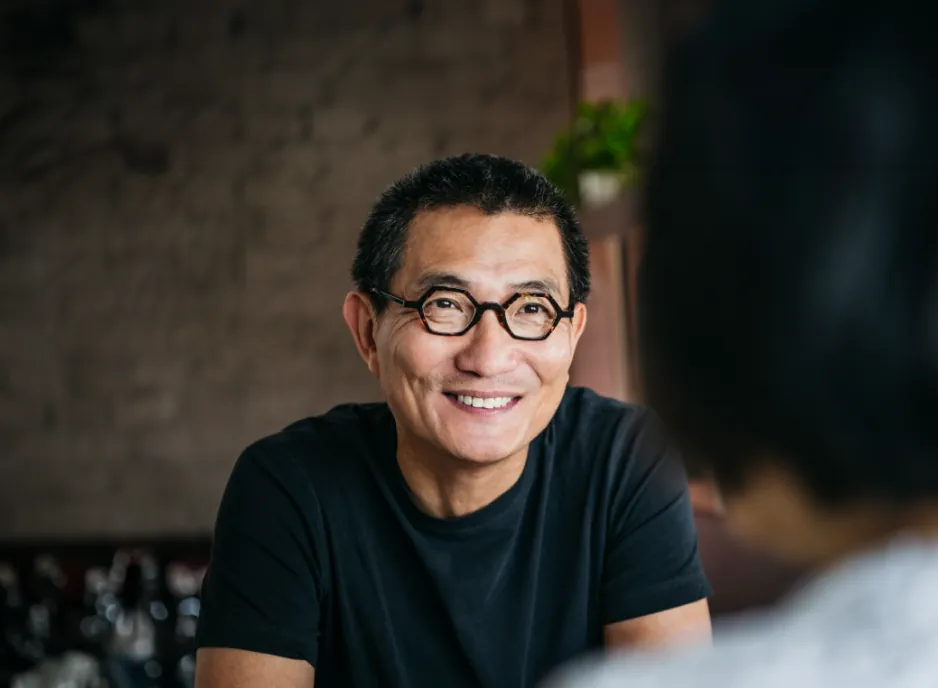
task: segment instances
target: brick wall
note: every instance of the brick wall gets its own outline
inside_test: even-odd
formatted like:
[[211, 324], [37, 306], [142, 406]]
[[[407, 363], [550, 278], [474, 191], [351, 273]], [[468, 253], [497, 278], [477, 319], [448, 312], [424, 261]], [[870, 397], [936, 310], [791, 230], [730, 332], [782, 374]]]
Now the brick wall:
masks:
[[468, 150], [496, 152], [535, 162], [570, 112], [562, 0], [267, 0], [253, 3], [218, 0], [22, 0], [3, 4], [0, 64], [0, 536], [188, 533], [210, 529], [223, 484], [240, 449], [261, 435], [342, 401], [375, 399], [378, 391], [356, 353], [339, 314], [358, 228], [382, 186], [423, 160]]

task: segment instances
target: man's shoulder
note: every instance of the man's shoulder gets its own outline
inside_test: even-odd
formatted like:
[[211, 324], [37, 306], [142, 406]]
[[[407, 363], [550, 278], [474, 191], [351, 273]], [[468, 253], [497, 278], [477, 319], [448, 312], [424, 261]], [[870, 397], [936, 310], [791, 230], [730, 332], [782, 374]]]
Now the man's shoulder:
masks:
[[311, 441], [336, 440], [340, 441], [360, 437], [361, 433], [382, 422], [389, 412], [387, 405], [383, 403], [347, 403], [335, 406], [322, 414], [306, 417], [290, 423], [280, 430], [264, 436], [252, 443], [251, 447], [260, 450], [273, 450]]
[[569, 387], [548, 429], [551, 439], [566, 452], [584, 452], [594, 456], [612, 452], [618, 455], [627, 453], [632, 439], [652, 423], [656, 423], [656, 418], [648, 408], [638, 404], [629, 403], [601, 395], [590, 389], [581, 387]]
[[343, 466], [348, 468], [356, 464], [355, 458], [365, 458], [376, 451], [392, 422], [388, 405], [380, 403], [350, 403], [336, 406], [324, 413], [292, 422], [281, 430], [263, 437], [251, 443], [243, 453], [243, 457], [249, 457], [264, 464], [267, 469], [276, 471], [301, 469], [308, 474], [331, 473]]
[[598, 428], [615, 427], [640, 419], [648, 413], [648, 409], [642, 405], [630, 403], [601, 395], [589, 388], [571, 386], [567, 388], [552, 423], [567, 428], [572, 432], [590, 433]]

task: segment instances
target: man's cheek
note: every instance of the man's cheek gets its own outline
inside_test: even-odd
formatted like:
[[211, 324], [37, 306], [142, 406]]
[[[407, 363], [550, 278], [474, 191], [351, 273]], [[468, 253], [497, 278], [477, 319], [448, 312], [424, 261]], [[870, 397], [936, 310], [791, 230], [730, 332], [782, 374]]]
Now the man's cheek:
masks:
[[548, 381], [565, 373], [569, 367], [572, 357], [571, 349], [565, 341], [561, 341], [547, 346], [534, 357], [531, 362], [534, 369], [544, 381]]

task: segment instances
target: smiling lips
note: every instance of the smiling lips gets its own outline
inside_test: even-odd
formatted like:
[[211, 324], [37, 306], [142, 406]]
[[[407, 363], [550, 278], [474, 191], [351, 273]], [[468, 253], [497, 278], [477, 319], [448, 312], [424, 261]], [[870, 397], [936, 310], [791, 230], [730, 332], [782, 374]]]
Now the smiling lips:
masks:
[[480, 413], [495, 413], [508, 410], [516, 405], [521, 397], [503, 392], [487, 393], [483, 394], [479, 393], [473, 394], [455, 392], [446, 394], [447, 398], [458, 407], [466, 411]]

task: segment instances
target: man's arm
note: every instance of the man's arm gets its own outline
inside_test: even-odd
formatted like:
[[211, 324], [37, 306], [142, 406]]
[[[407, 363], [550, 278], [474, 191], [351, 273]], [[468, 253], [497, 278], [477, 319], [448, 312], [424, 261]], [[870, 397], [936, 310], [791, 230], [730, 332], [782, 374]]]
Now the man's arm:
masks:
[[709, 642], [711, 635], [711, 625], [710, 616], [706, 599], [694, 602], [663, 611], [619, 622], [606, 625], [604, 629], [605, 646], [610, 649], [633, 648], [645, 648], [684, 642]]
[[281, 688], [313, 688], [315, 671], [312, 666], [304, 660], [297, 660], [243, 650], [223, 648], [202, 648], [197, 651], [195, 688], [260, 688], [270, 686]]
[[246, 451], [240, 456], [230, 477], [218, 511], [209, 566], [202, 588], [202, 604], [197, 638], [197, 688], [281, 688], [311, 688], [318, 657], [320, 606], [326, 588], [320, 563], [327, 557], [318, 502], [307, 474], [280, 442], [265, 442]]
[[710, 637], [710, 621], [707, 600], [710, 589], [698, 557], [696, 531], [683, 464], [660, 421], [649, 409], [625, 417], [612, 446], [607, 537], [602, 585], [604, 634], [607, 647], [649, 646], [706, 640]]

